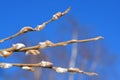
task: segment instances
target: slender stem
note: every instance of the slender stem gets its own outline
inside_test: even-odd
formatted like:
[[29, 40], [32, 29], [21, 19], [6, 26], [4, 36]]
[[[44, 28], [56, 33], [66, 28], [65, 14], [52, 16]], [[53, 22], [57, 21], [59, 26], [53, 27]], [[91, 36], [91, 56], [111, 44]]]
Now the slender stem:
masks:
[[24, 27], [18, 32], [17, 33], [10, 36], [6, 38], [1, 39], [0, 42], [1, 44], [3, 42], [14, 38], [25, 33], [36, 31], [39, 31], [43, 29], [44, 27], [45, 29], [45, 27], [48, 23], [52, 23], [51, 22], [56, 20], [68, 13], [70, 11], [70, 7], [63, 12], [59, 12], [55, 14], [54, 15], [52, 18], [47, 21], [42, 23], [42, 24], [37, 26], [34, 28], [28, 26], [27, 28], [26, 26]]

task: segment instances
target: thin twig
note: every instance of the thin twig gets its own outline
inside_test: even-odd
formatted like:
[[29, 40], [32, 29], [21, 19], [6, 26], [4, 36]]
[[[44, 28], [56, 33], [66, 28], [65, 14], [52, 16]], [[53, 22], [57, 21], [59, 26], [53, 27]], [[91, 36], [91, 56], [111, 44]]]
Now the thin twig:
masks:
[[0, 67], [3, 68], [10, 68], [14, 66], [19, 67], [25, 70], [34, 71], [34, 68], [37, 67], [46, 68], [51, 69], [59, 73], [63, 73], [67, 72], [76, 73], [84, 74], [90, 76], [96, 76], [99, 74], [92, 72], [86, 72], [82, 70], [81, 70], [78, 68], [67, 68], [57, 67], [53, 66], [53, 63], [45, 61], [41, 61], [40, 63], [32, 64], [21, 64], [17, 63], [19, 64], [15, 63], [0, 63]]
[[58, 19], [66, 14], [70, 11], [70, 7], [63, 12], [57, 12], [56, 15], [55, 13], [51, 19], [45, 22], [40, 25], [38, 25], [34, 28], [30, 27], [31, 26], [26, 26], [22, 28], [19, 32], [13, 35], [6, 38], [0, 40], [0, 43], [5, 42], [3, 41], [9, 40], [23, 34], [29, 32], [35, 31], [39, 31], [45, 28], [47, 24]]
[[98, 36], [98, 37], [88, 39], [80, 40], [71, 40], [63, 42], [55, 43], [54, 43], [48, 40], [44, 42], [40, 42], [38, 45], [30, 47], [25, 47], [25, 45], [21, 43], [13, 44], [14, 45], [10, 48], [5, 49], [1, 50], [0, 51], [0, 56], [7, 57], [11, 55], [12, 55], [13, 52], [26, 52], [26, 54], [31, 54], [36, 55], [40, 53], [39, 50], [40, 49], [46, 48], [49, 47], [63, 46], [65, 46], [69, 44], [83, 42], [87, 42], [99, 40], [104, 38], [102, 36]]

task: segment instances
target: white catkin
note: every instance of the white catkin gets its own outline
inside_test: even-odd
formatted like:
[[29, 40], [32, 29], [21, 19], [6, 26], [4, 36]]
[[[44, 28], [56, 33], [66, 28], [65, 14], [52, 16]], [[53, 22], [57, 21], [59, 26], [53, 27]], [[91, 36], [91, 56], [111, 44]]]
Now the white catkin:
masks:
[[53, 15], [53, 17], [56, 21], [58, 18], [58, 16], [57, 15]]
[[27, 70], [31, 69], [31, 67], [25, 66], [23, 66], [22, 69]]
[[44, 42], [40, 42], [40, 44], [39, 42], [40, 48], [44, 48], [48, 45]]
[[42, 30], [46, 25], [44, 22], [42, 25], [38, 25], [35, 29], [36, 30]]
[[27, 52], [26, 50], [26, 55], [31, 54], [36, 55], [40, 54], [40, 51], [38, 50], [28, 50]]
[[42, 61], [38, 64], [41, 64], [42, 67], [51, 66], [52, 66], [52, 63], [50, 62], [44, 61]]
[[21, 32], [32, 31], [34, 29], [32, 27], [28, 26], [24, 27], [19, 31]]
[[0, 51], [0, 56], [1, 56], [5, 55], [9, 53], [8, 51]]
[[41, 61], [42, 66], [44, 67], [48, 64], [47, 63], [46, 61]]
[[2, 68], [9, 68], [13, 66], [12, 64], [6, 63], [1, 63], [0, 66]]
[[26, 47], [25, 46], [23, 43], [16, 43], [18, 44], [14, 44], [11, 46], [15, 47], [16, 50]]
[[58, 67], [57, 69], [56, 67], [56, 72], [61, 73], [63, 73], [69, 71], [65, 68]]

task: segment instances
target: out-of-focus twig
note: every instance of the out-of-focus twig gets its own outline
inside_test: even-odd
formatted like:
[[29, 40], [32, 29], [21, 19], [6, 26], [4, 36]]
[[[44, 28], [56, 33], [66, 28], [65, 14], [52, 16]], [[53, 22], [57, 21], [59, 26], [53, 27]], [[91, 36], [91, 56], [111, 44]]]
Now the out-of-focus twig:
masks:
[[83, 74], [91, 76], [96, 76], [99, 74], [92, 72], [86, 72], [82, 70], [81, 70], [78, 68], [67, 68], [57, 67], [53, 66], [53, 63], [45, 61], [41, 61], [40, 63], [32, 64], [24, 64], [10, 63], [0, 63], [0, 67], [3, 68], [10, 68], [14, 66], [19, 67], [25, 70], [34, 71], [34, 68], [37, 67], [46, 68], [51, 69], [57, 72], [58, 73], [66, 73], [64, 72], [78, 73]]
[[[70, 63], [69, 63], [69, 67], [75, 67], [75, 63], [76, 63], [76, 57], [77, 57], [77, 54], [78, 52], [77, 51], [78, 48], [77, 48], [77, 43], [76, 43], [72, 45], [72, 51], [71, 51], [72, 53], [71, 53]], [[76, 27], [73, 32], [73, 39], [77, 39], [78, 36], [78, 34], [77, 35], [78, 31]], [[69, 75], [69, 80], [74, 80], [74, 75], [72, 74]], [[76, 26], [77, 27], [77, 26]]]
[[55, 43], [52, 42], [48, 40], [44, 42], [40, 42], [38, 45], [30, 47], [25, 47], [25, 45], [21, 43], [13, 44], [14, 45], [10, 48], [5, 49], [1, 50], [0, 51], [0, 56], [7, 57], [11, 55], [12, 55], [13, 52], [26, 52], [26, 54], [31, 54], [36, 55], [40, 53], [39, 50], [40, 49], [46, 48], [49, 47], [63, 46], [65, 46], [69, 44], [81, 42], [87, 42], [99, 40], [104, 38], [102, 36], [98, 36], [98, 37], [88, 39], [80, 40], [71, 40], [63, 42]]
[[45, 28], [47, 24], [58, 19], [66, 14], [70, 11], [70, 7], [63, 12], [57, 12], [56, 15], [55, 13], [51, 19], [45, 22], [40, 25], [38, 25], [34, 28], [30, 27], [31, 26], [26, 26], [22, 28], [19, 32], [13, 35], [6, 38], [0, 40], [0, 43], [5, 42], [3, 41], [9, 40], [23, 34], [29, 32], [35, 31], [39, 31]]

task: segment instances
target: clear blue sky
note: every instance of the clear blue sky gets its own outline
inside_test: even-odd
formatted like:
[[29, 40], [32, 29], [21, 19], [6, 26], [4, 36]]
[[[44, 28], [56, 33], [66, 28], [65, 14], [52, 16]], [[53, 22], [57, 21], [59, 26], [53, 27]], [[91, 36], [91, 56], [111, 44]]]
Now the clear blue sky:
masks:
[[[48, 20], [55, 12], [59, 11], [63, 11], [70, 6], [73, 7], [68, 15], [71, 16], [73, 16], [76, 20], [82, 24], [85, 24], [89, 26], [89, 28], [93, 29], [95, 32], [94, 36], [100, 35], [104, 36], [105, 39], [104, 40], [105, 43], [108, 47], [110, 53], [113, 54], [117, 55], [120, 58], [120, 49], [119, 51], [120, 45], [120, 5], [120, 1], [118, 0], [68, 0], [70, 1], [66, 0], [0, 0], [0, 39], [1, 39], [8, 36], [13, 34], [20, 30], [23, 26], [29, 25], [34, 27], [38, 24], [40, 24], [44, 21]], [[10, 46], [12, 44], [8, 41], [6, 42], [0, 45], [1, 45], [0, 48], [2, 48]], [[52, 24], [49, 25], [51, 26], [55, 26], [53, 25], [57, 24], [57, 20], [56, 23]], [[117, 65], [117, 67], [120, 67], [120, 65]], [[120, 59], [118, 59], [119, 60], [117, 63], [120, 61]], [[118, 70], [120, 71], [119, 68]]]

